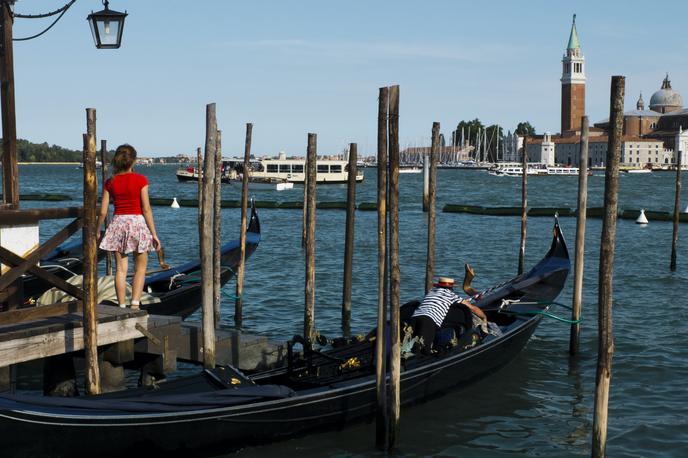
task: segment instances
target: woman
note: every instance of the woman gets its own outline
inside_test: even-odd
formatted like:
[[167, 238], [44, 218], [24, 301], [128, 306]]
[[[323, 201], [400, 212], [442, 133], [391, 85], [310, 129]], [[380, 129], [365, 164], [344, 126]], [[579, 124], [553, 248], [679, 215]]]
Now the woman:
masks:
[[108, 209], [111, 197], [115, 208], [114, 215], [99, 245], [101, 249], [114, 253], [116, 264], [115, 286], [119, 307], [126, 307], [126, 279], [128, 271], [128, 254], [133, 252], [134, 262], [134, 274], [132, 286], [131, 309], [138, 309], [144, 283], [149, 251], [154, 251], [161, 247], [157, 236], [148, 194], [148, 181], [146, 176], [132, 172], [136, 159], [136, 151], [131, 145], [125, 144], [118, 147], [113, 158], [113, 176], [104, 183], [100, 213], [98, 223], [98, 233], [108, 213]]

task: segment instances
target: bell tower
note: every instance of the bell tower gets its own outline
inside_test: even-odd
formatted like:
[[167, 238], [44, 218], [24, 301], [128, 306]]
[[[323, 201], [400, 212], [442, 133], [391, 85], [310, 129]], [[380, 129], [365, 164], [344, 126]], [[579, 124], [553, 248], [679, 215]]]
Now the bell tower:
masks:
[[562, 60], [562, 75], [561, 80], [562, 86], [561, 97], [561, 133], [579, 131], [581, 128], [581, 117], [585, 115], [585, 60], [580, 48], [580, 45], [576, 28], [576, 15], [574, 14], [570, 35], [566, 52]]

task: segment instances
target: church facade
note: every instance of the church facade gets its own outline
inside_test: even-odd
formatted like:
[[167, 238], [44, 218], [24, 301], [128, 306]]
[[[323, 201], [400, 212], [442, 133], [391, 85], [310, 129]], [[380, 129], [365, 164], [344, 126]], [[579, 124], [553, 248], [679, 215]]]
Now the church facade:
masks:
[[[641, 93], [636, 105], [636, 110], [625, 112], [624, 117], [621, 153], [621, 165], [628, 167], [668, 167], [675, 164], [675, 150], [688, 151], [688, 131], [684, 132], [683, 127], [688, 128], [688, 109], [684, 108], [681, 94], [673, 89], [667, 74], [660, 88], [651, 96], [649, 109], [645, 109], [645, 103]], [[561, 134], [551, 135], [548, 131], [543, 135], [528, 139], [527, 153], [529, 162], [551, 165], [557, 164], [577, 166], [579, 162], [580, 149], [581, 119], [585, 114], [585, 103], [586, 67], [576, 27], [574, 15], [567, 48], [562, 60], [561, 95]], [[588, 161], [590, 166], [603, 166], [606, 159], [608, 136], [610, 130], [609, 119], [597, 122], [589, 128], [589, 156]]]

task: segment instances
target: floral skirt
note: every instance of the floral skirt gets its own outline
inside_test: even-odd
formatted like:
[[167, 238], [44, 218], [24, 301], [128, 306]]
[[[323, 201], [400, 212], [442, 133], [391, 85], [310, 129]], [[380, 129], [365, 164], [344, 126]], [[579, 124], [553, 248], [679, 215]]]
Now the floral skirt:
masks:
[[155, 251], [152, 235], [145, 221], [143, 215], [115, 215], [108, 226], [99, 246], [102, 250], [127, 254], [133, 252], [139, 253]]

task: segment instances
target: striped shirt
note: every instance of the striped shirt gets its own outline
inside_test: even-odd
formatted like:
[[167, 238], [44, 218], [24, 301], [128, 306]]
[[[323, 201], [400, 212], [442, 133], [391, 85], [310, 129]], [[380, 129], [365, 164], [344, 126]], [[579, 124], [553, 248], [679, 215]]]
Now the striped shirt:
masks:
[[412, 316], [414, 317], [423, 315], [430, 317], [437, 326], [440, 327], [451, 305], [455, 302], [460, 301], [460, 298], [452, 290], [447, 288], [435, 287], [426, 295], [421, 304], [414, 312]]

